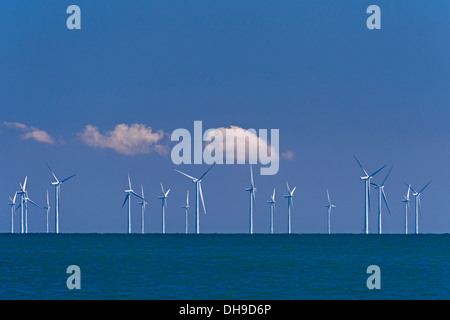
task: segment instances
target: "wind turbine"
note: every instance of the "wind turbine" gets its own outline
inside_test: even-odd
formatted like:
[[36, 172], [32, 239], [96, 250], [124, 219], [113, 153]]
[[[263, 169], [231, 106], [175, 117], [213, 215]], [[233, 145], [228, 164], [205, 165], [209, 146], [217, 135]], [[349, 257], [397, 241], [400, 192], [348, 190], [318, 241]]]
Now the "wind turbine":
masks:
[[49, 233], [49, 215], [50, 209], [49, 198], [49, 194], [47, 189], [46, 194], [46, 201], [47, 199], [46, 206], [42, 208], [45, 210], [46, 210], [46, 233]]
[[388, 204], [384, 189], [384, 185], [391, 171], [393, 166], [392, 165], [381, 185], [378, 185], [374, 183], [370, 183], [378, 190], [378, 234], [382, 234], [382, 219], [381, 214], [382, 198], [388, 210], [389, 214], [391, 214]]
[[405, 234], [408, 234], [408, 209], [410, 206], [410, 195], [411, 185], [409, 185], [405, 183], [405, 184], [408, 188], [407, 194], [402, 201], [404, 204], [405, 202]]
[[271, 196], [270, 201], [267, 201], [267, 202], [270, 206], [270, 233], [273, 234], [273, 217], [275, 209], [275, 187]]
[[288, 194], [283, 197], [288, 199], [288, 232], [290, 235], [291, 231], [291, 209], [293, 209], [293, 198], [296, 187], [295, 187], [291, 190], [287, 181], [286, 180], [287, 191], [288, 189]]
[[131, 233], [131, 195], [133, 195], [143, 200], [145, 200], [132, 189], [130, 176], [128, 173], [128, 189], [123, 191], [126, 193], [126, 196], [122, 205], [122, 209], [127, 201], [128, 201], [128, 233]]
[[327, 193], [328, 205], [324, 206], [328, 208], [328, 217], [327, 221], [328, 229], [328, 234], [332, 233], [331, 232], [331, 208], [336, 207], [335, 205], [331, 203], [330, 197], [328, 189], [327, 188]]
[[141, 233], [144, 234], [145, 230], [144, 225], [145, 227], [145, 223], [144, 218], [146, 206], [148, 203], [145, 199], [143, 185], [141, 185], [141, 190], [142, 198], [143, 200], [137, 204], [141, 205]]
[[165, 234], [165, 214], [167, 207], [167, 200], [170, 189], [169, 189], [166, 191], [164, 191], [163, 185], [161, 181], [161, 187], [162, 193], [163, 195], [157, 198], [162, 200], [162, 233]]
[[14, 219], [15, 207], [15, 203], [17, 195], [17, 193], [16, 191], [13, 198], [9, 197], [10, 201], [10, 203], [8, 204], [11, 208], [11, 233], [14, 233]]
[[60, 200], [61, 188], [61, 184], [74, 177], [77, 174], [74, 174], [62, 180], [59, 180], [48, 164], [47, 162], [46, 164], [55, 180], [55, 181], [51, 182], [51, 183], [55, 188], [55, 232], [59, 234], [59, 212]]
[[187, 235], [188, 231], [188, 215], [190, 207], [189, 204], [189, 189], [187, 192], [186, 205], [182, 207], [185, 209], [185, 232]]
[[195, 203], [196, 209], [196, 216], [195, 225], [196, 233], [198, 234], [200, 233], [199, 218], [200, 207], [199, 206], [199, 199], [200, 197], [202, 203], [204, 214], [206, 214], [206, 210], [202, 191], [201, 182], [202, 180], [215, 164], [215, 163], [212, 165], [198, 178], [193, 177], [187, 174], [175, 169], [177, 172], [187, 177], [192, 180], [193, 183], [195, 183], [196, 193], [196, 205]]
[[249, 191], [250, 201], [249, 223], [249, 233], [252, 234], [253, 234], [253, 207], [256, 203], [255, 198], [256, 187], [254, 185], [253, 175], [252, 168], [252, 164], [250, 164], [250, 169], [251, 185], [249, 188], [245, 188], [245, 191]]
[[413, 190], [413, 195], [415, 198], [415, 233], [418, 234], [419, 232], [419, 220], [418, 222], [419, 216], [419, 210], [421, 215], [421, 207], [420, 196], [422, 192], [426, 189], [431, 182], [430, 180], [419, 192], [417, 192], [411, 187], [412, 192]]
[[29, 202], [36, 207], [40, 209], [44, 209], [38, 205], [32, 200], [30, 199], [28, 195], [28, 191], [26, 191], [25, 194], [24, 200], [23, 204], [25, 205], [25, 233], [28, 233], [27, 213], [28, 211], [28, 202]]
[[385, 165], [373, 173], [369, 175], [365, 169], [363, 167], [355, 155], [354, 157], [355, 159], [362, 170], [364, 172], [365, 176], [359, 178], [365, 182], [365, 216], [364, 229], [364, 233], [367, 234], [369, 233], [368, 218], [368, 216], [370, 208], [370, 180], [379, 172], [383, 169], [383, 168], [387, 166]]
[[27, 177], [26, 175], [23, 185], [19, 182], [20, 190], [15, 193], [19, 195], [20, 195], [20, 204], [18, 208], [22, 209], [21, 210], [20, 215], [20, 233], [24, 233], [24, 200], [26, 193]]

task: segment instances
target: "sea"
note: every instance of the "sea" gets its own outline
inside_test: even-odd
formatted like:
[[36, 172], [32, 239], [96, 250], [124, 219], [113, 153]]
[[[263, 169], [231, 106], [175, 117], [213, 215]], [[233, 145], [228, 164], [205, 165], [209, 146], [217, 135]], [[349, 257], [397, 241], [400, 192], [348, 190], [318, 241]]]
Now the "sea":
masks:
[[[337, 234], [252, 234], [74, 234], [0, 234], [0, 299], [70, 299], [109, 299], [207, 300], [228, 299], [251, 300], [392, 299], [450, 299], [450, 234], [389, 235]], [[67, 282], [72, 273], [67, 273], [67, 268], [73, 265], [79, 266], [80, 289], [68, 289]], [[372, 275], [367, 268], [374, 265], [379, 267], [379, 289], [369, 289], [367, 283]]]

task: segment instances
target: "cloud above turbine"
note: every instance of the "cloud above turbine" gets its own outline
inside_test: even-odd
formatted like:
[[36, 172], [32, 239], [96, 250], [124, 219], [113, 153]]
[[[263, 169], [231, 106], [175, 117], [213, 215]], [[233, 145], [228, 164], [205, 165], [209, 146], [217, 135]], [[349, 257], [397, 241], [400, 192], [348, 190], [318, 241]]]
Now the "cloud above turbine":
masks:
[[153, 131], [152, 127], [136, 123], [131, 125], [123, 124], [119, 124], [112, 130], [101, 133], [98, 127], [91, 125], [86, 125], [83, 131], [78, 133], [78, 137], [86, 144], [92, 147], [104, 149], [112, 149], [121, 154], [126, 155], [148, 154], [154, 152], [156, 152], [161, 155], [166, 155], [168, 152], [168, 146], [163, 142], [166, 135], [163, 130]]
[[[214, 143], [214, 148], [219, 148], [223, 150], [225, 154], [228, 145], [231, 146], [235, 145], [234, 155], [234, 159], [239, 162], [245, 162], [249, 160], [249, 150], [267, 150], [267, 154], [271, 156], [273, 160], [279, 159], [278, 148], [275, 148], [268, 143], [265, 139], [258, 135], [258, 131], [250, 129], [244, 129], [238, 126], [231, 125], [227, 128], [223, 127], [208, 130], [205, 134], [205, 140], [212, 140]], [[240, 148], [236, 147], [239, 141], [245, 141], [245, 148]], [[214, 141], [218, 131], [223, 139]], [[230, 140], [227, 145], [227, 136], [234, 138], [234, 142]], [[213, 143], [206, 143], [206, 149], [212, 147]]]
[[3, 122], [3, 125], [9, 128], [15, 129], [24, 132], [21, 136], [22, 139], [27, 140], [31, 139], [39, 142], [53, 145], [56, 143], [55, 139], [51, 136], [45, 131], [32, 126], [28, 126], [22, 123], [16, 122]]

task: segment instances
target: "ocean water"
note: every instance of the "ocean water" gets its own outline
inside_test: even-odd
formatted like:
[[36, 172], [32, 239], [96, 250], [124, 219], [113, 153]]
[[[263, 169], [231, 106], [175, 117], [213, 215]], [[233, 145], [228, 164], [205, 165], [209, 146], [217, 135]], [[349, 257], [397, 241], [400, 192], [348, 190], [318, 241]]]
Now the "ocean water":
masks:
[[[289, 299], [450, 299], [450, 235], [281, 235], [206, 234], [202, 235], [168, 234], [127, 235], [123, 234], [0, 234], [0, 299]], [[366, 281], [369, 276], [366, 272], [368, 265], [378, 265], [381, 270], [381, 290], [367, 290]], [[81, 270], [81, 290], [68, 290], [66, 284], [69, 275], [65, 272], [69, 265], [78, 265]]]

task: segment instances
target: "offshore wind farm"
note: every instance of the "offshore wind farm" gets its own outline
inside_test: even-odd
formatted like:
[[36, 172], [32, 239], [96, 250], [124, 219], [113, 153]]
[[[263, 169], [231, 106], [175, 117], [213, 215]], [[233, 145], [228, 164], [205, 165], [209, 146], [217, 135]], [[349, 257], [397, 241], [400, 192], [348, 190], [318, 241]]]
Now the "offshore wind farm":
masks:
[[[30, 5], [5, 0], [0, 3], [0, 170], [0, 298], [11, 299], [367, 299], [450, 299], [450, 213], [448, 208], [450, 89], [450, 29], [447, 24], [450, 1], [378, 1], [369, 5], [355, 1], [203, 1], [80, 1], [69, 6], [56, 0], [49, 0]], [[67, 283], [69, 266], [78, 266], [82, 275], [82, 289], [70, 289]], [[368, 271], [381, 269], [382, 289], [370, 287]]]
[[[377, 233], [382, 235], [382, 203], [392, 216], [384, 188], [393, 167], [392, 165], [382, 181], [378, 184], [370, 181], [387, 166], [383, 166], [369, 175], [355, 155], [356, 162], [365, 175], [359, 179], [364, 180], [364, 195], [362, 203], [364, 203], [364, 223], [363, 234], [369, 234], [369, 215], [377, 215]], [[41, 206], [29, 198], [27, 187], [28, 176], [26, 176], [24, 182], [19, 184], [19, 189], [15, 192], [13, 197], [9, 197], [10, 217], [11, 232], [28, 233], [28, 202], [40, 210], [45, 210], [46, 229], [39, 232], [49, 233], [49, 223], [50, 203], [48, 191], [46, 189], [46, 203]], [[131, 220], [133, 216], [131, 208], [132, 197], [138, 198], [140, 207], [140, 233], [145, 234], [145, 215], [148, 202], [144, 192], [144, 188], [141, 184], [141, 194], [136, 193], [132, 187], [130, 175], [128, 173], [128, 187], [123, 191], [126, 195], [122, 204], [122, 210], [127, 203], [127, 218], [126, 233], [133, 233]], [[206, 217], [206, 210], [201, 181], [215, 165], [213, 163], [198, 179], [177, 169], [175, 171], [191, 180], [195, 187], [195, 228], [192, 233], [200, 234], [200, 201]], [[407, 194], [402, 201], [405, 205], [404, 217], [405, 221], [405, 228], [395, 233], [408, 234], [408, 213], [411, 191], [415, 199], [414, 222], [414, 233], [419, 234], [419, 217], [422, 211], [420, 197], [423, 191], [430, 185], [431, 181], [417, 192], [409, 185], [405, 183], [408, 188]], [[51, 185], [55, 187], [54, 208], [55, 225], [54, 227], [55, 233], [59, 233], [60, 195], [61, 184], [76, 176], [74, 174], [62, 180], [58, 179], [48, 164], [45, 163], [55, 181], [50, 181]], [[249, 194], [249, 213], [248, 234], [254, 234], [254, 211], [257, 203], [256, 198], [256, 188], [254, 180], [252, 163], [250, 166], [250, 187], [244, 188]], [[286, 181], [287, 194], [283, 196], [287, 201], [287, 227], [285, 233], [292, 234], [292, 221], [294, 205], [294, 193], [298, 187], [290, 188], [288, 181]], [[161, 195], [156, 198], [161, 199], [161, 233], [166, 234], [166, 219], [170, 189], [165, 190], [162, 182], [160, 181]], [[270, 206], [270, 212], [268, 218], [270, 224], [267, 230], [260, 229], [258, 233], [268, 233], [273, 234], [274, 226], [277, 222], [274, 218], [276, 198], [276, 187], [274, 187], [273, 192], [267, 202]], [[326, 192], [328, 202], [327, 207], [326, 227], [323, 233], [331, 234], [331, 210], [337, 206], [331, 202], [330, 194], [327, 187]], [[182, 207], [184, 211], [184, 233], [190, 233], [189, 229], [188, 216], [190, 208], [189, 203], [189, 188], [186, 192], [186, 202]], [[371, 185], [378, 192], [377, 212], [371, 208]], [[18, 228], [14, 228], [14, 215], [20, 210], [20, 224]], [[295, 218], [302, 221], [305, 216], [300, 214]], [[20, 196], [20, 204], [16, 206], [16, 197]], [[181, 233], [181, 230], [171, 230], [170, 233]], [[298, 211], [302, 211], [300, 202]]]

